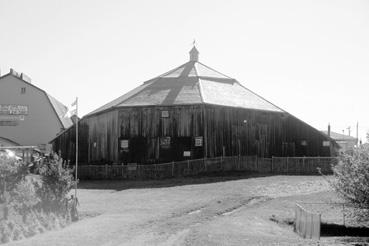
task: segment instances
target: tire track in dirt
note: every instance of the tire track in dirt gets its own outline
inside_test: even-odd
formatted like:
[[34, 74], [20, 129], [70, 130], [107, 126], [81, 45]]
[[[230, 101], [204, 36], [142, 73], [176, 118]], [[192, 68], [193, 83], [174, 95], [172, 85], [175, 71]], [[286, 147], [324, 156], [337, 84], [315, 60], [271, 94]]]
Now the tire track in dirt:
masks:
[[147, 233], [153, 234], [155, 239], [144, 242], [148, 245], [168, 245], [179, 244], [179, 241], [184, 242], [187, 236], [192, 230], [221, 216], [229, 216], [238, 212], [239, 210], [265, 202], [270, 200], [271, 198], [264, 196], [243, 197], [239, 196], [232, 196], [214, 200], [206, 204], [188, 209], [186, 209], [172, 213], [171, 216], [161, 218], [157, 220], [153, 220], [143, 225], [139, 226], [141, 230]]

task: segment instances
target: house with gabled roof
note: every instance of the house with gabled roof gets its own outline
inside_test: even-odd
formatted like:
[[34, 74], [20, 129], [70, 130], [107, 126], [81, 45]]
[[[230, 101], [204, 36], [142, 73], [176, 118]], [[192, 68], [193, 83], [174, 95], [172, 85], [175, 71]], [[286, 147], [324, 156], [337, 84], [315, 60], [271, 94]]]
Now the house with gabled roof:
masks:
[[344, 153], [348, 151], [353, 151], [353, 150], [358, 144], [358, 139], [354, 137], [347, 135], [334, 132], [329, 129], [328, 131], [322, 131], [323, 133], [327, 135], [331, 138], [335, 140], [335, 141], [339, 146], [339, 151]]
[[73, 123], [70, 118], [65, 116], [67, 109], [63, 104], [42, 89], [31, 83], [31, 79], [23, 73], [19, 73], [11, 68], [10, 72], [0, 77], [0, 146], [39, 146], [42, 150], [48, 142], [56, 136], [60, 132], [70, 127]]
[[[189, 61], [163, 74], [145, 82], [131, 91], [93, 111], [81, 119], [79, 127], [80, 131], [79, 139], [83, 142], [79, 145], [80, 162], [93, 163], [136, 163], [145, 164], [222, 156], [245, 155], [256, 155], [261, 157], [282, 156], [331, 156], [335, 151], [335, 142], [328, 137], [247, 88], [235, 79], [217, 71], [199, 61], [199, 52], [194, 46], [190, 52]], [[63, 158], [74, 159], [74, 127], [62, 133], [52, 141], [55, 151], [60, 151]]]

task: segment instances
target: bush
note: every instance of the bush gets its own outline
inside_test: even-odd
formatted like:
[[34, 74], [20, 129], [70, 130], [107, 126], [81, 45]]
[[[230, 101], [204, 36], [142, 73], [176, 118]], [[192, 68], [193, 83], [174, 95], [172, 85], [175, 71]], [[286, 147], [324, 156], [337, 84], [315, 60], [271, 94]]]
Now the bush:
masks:
[[63, 163], [62, 159], [58, 160], [54, 160], [49, 163], [44, 163], [38, 168], [38, 172], [41, 178], [41, 182], [36, 182], [35, 185], [38, 191], [37, 192], [42, 202], [44, 209], [64, 208], [66, 203], [67, 196], [69, 192], [74, 186], [75, 182], [71, 173], [71, 170], [63, 168], [62, 163]]
[[67, 195], [73, 187], [75, 183], [69, 169], [62, 168], [62, 160], [54, 160], [40, 165], [37, 170], [38, 174], [29, 174], [27, 165], [19, 161], [0, 158], [0, 205], [5, 206], [4, 212], [5, 216], [0, 219], [0, 243], [16, 240], [31, 236], [44, 231], [65, 226], [70, 222], [70, 212], [66, 205], [67, 203]]
[[355, 209], [353, 214], [356, 219], [360, 221], [369, 221], [369, 147], [362, 146], [353, 150], [352, 155], [345, 154], [341, 154], [339, 162], [333, 169], [335, 180], [333, 183], [333, 186], [338, 194], [342, 197], [348, 202], [353, 205]]
[[19, 183], [23, 180], [28, 173], [28, 168], [26, 164], [13, 160], [5, 158], [0, 156], [0, 203], [5, 202], [6, 202], [7, 197], [9, 192], [14, 190]]

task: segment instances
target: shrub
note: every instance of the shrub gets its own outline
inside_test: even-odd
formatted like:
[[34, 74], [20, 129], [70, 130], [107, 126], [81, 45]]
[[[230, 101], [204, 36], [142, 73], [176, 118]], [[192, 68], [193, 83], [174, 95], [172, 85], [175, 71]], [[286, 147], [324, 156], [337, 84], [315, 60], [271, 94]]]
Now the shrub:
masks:
[[5, 159], [0, 157], [0, 205], [5, 206], [6, 216], [0, 219], [0, 243], [21, 239], [44, 231], [61, 227], [70, 222], [69, 210], [66, 206], [68, 192], [73, 188], [75, 183], [69, 169], [62, 168], [62, 160], [54, 160], [48, 163], [42, 163], [37, 170], [38, 174], [29, 174], [27, 165], [21, 162], [14, 160]]
[[356, 219], [362, 221], [369, 221], [369, 148], [362, 146], [353, 150], [352, 155], [345, 154], [341, 154], [339, 162], [333, 169], [335, 180], [333, 183], [333, 186], [340, 196], [342, 197], [348, 202], [353, 205], [355, 209], [353, 214]]
[[71, 170], [62, 167], [62, 159], [58, 160], [54, 160], [48, 163], [44, 163], [38, 168], [38, 172], [41, 178], [41, 182], [35, 182], [35, 186], [37, 187], [37, 192], [42, 202], [44, 209], [57, 209], [64, 208], [66, 203], [67, 196], [69, 192], [74, 186], [75, 182], [71, 173]]
[[5, 201], [9, 192], [15, 189], [18, 184], [23, 180], [28, 173], [28, 168], [26, 164], [14, 160], [8, 159], [5, 158], [0, 156], [0, 203]]

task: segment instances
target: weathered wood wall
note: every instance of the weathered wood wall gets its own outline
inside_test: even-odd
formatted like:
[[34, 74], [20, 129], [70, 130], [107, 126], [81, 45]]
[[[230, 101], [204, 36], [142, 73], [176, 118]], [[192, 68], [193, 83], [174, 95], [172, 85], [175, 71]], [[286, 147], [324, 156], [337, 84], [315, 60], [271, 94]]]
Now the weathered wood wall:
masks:
[[[160, 106], [120, 108], [83, 118], [80, 122], [80, 162], [92, 163], [131, 163], [150, 164], [201, 158], [205, 157], [230, 156], [240, 155], [247, 156], [255, 155], [267, 158], [274, 156], [331, 156], [330, 147], [324, 147], [322, 142], [328, 139], [317, 130], [287, 113], [272, 112], [210, 105], [179, 105], [170, 107]], [[71, 128], [54, 140], [54, 150], [61, 150], [63, 158], [74, 159], [75, 137], [74, 128]], [[195, 138], [202, 138], [202, 143], [199, 147], [195, 145]], [[189, 156], [183, 156], [185, 151], [192, 154]]]
[[[61, 157], [65, 160], [69, 160], [73, 163], [75, 163], [76, 143], [76, 133], [75, 124], [69, 128], [52, 141], [53, 149], [56, 153], [61, 154]], [[88, 158], [88, 126], [84, 121], [80, 121], [79, 124], [79, 162], [87, 162]]]
[[88, 153], [87, 157], [87, 163], [109, 163], [118, 162], [118, 138], [119, 134], [118, 121], [118, 110], [113, 110], [107, 112], [82, 119], [85, 124], [88, 125], [87, 144]]
[[[129, 149], [119, 148], [119, 162], [157, 163], [180, 160], [184, 159], [183, 154], [184, 151], [191, 151], [191, 158], [199, 158], [203, 157], [203, 148], [194, 146], [195, 137], [199, 136], [203, 136], [203, 116], [200, 106], [173, 106], [171, 107], [161, 107], [125, 108], [119, 109], [118, 121], [119, 123], [119, 140], [129, 140]], [[162, 116], [163, 112], [167, 112], [167, 117]], [[163, 143], [167, 141], [168, 145]]]
[[207, 153], [208, 157], [214, 157], [223, 155], [227, 156], [238, 155], [256, 155], [260, 157], [283, 156], [331, 156], [330, 147], [323, 147], [323, 141], [327, 140], [320, 132], [289, 114], [283, 113], [251, 110], [245, 109], [231, 108], [208, 105], [205, 108], [205, 134], [207, 137]]

